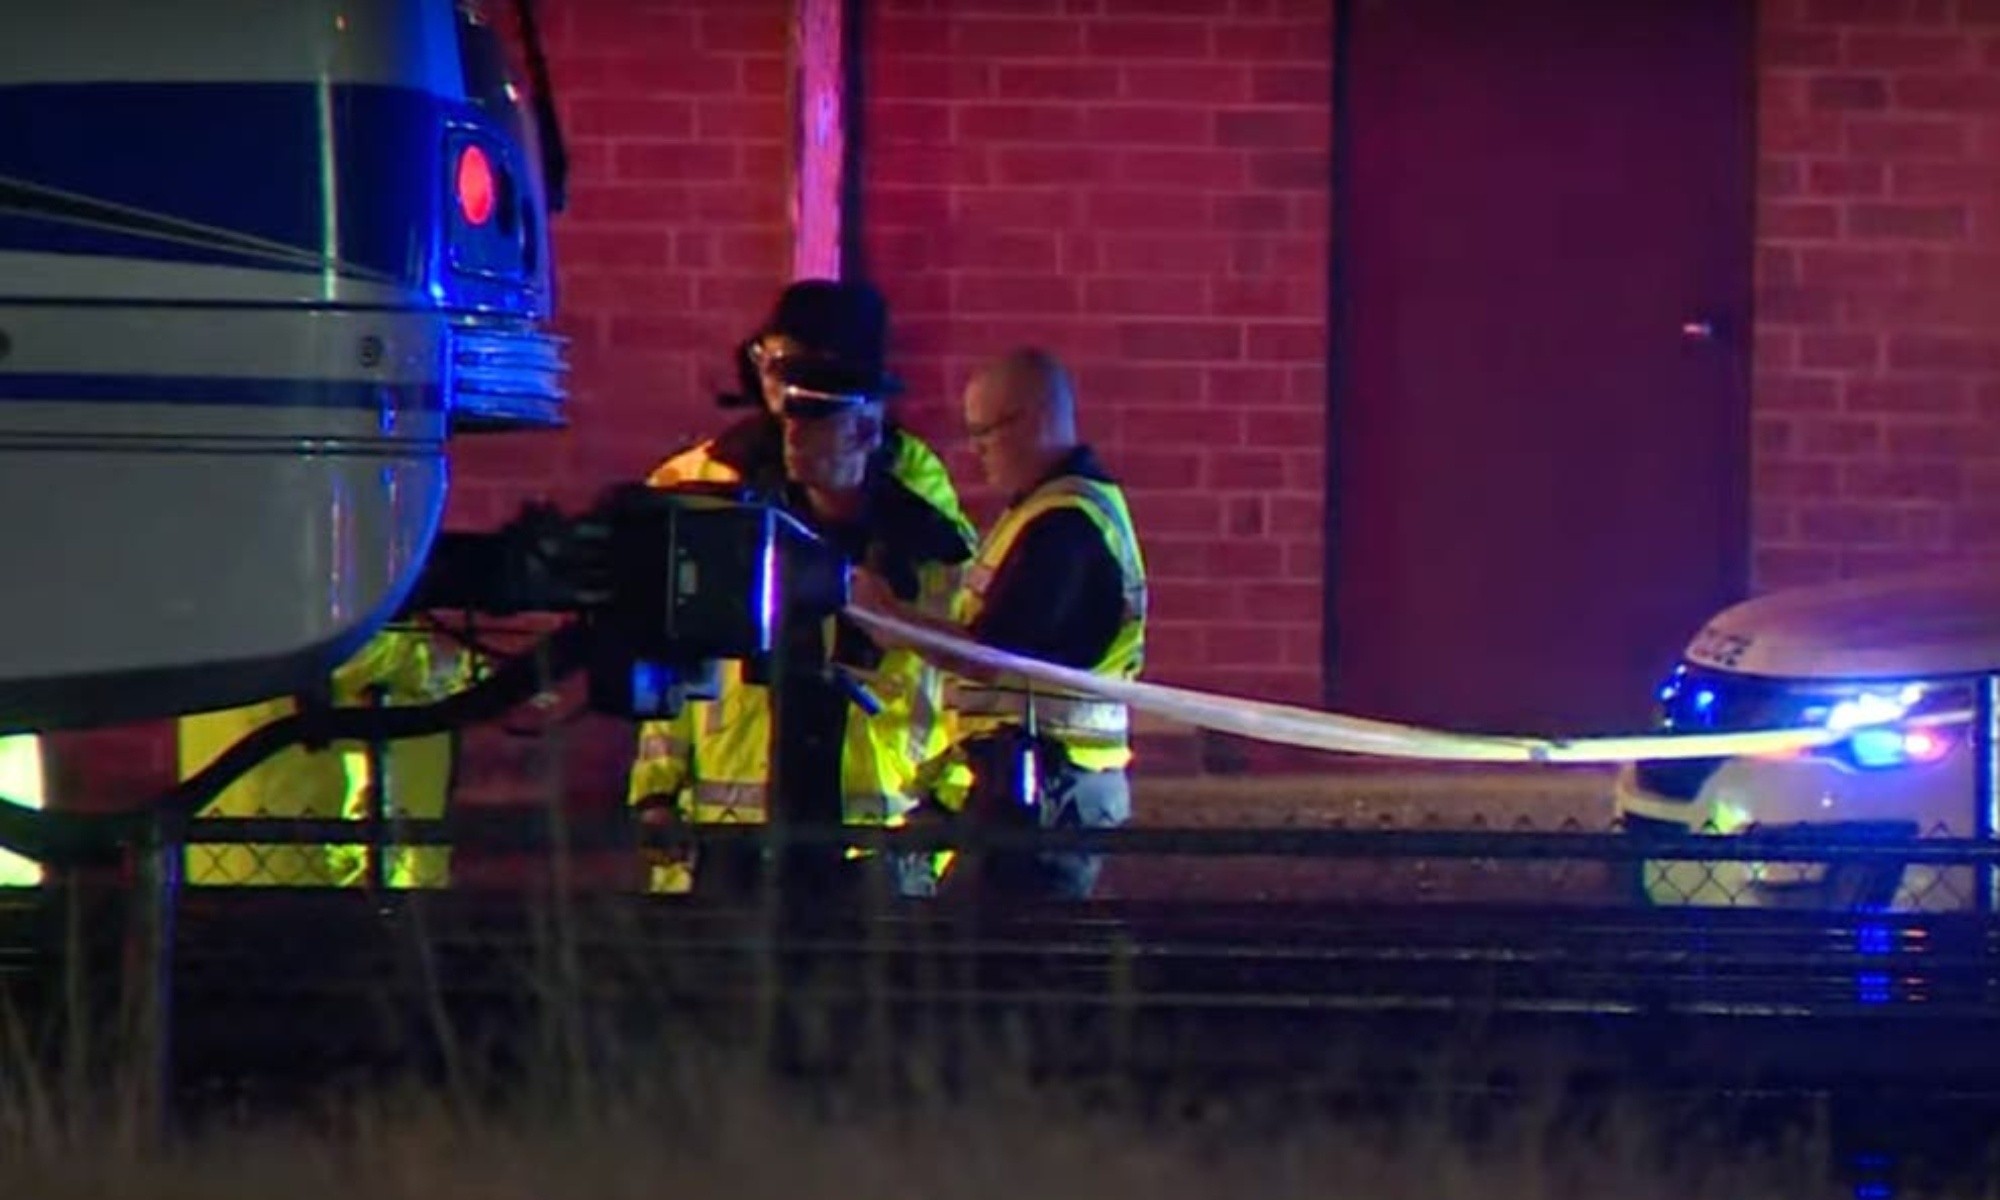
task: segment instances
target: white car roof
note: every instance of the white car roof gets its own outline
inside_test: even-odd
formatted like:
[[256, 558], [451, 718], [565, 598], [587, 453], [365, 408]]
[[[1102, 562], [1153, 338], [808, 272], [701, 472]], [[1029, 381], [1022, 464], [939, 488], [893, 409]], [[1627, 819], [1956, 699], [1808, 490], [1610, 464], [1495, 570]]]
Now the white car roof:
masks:
[[2000, 564], [1981, 563], [1779, 591], [1738, 603], [1715, 616], [1692, 640], [1688, 649], [1689, 662], [1746, 674], [1801, 679], [1910, 678], [1972, 673], [2000, 667]]

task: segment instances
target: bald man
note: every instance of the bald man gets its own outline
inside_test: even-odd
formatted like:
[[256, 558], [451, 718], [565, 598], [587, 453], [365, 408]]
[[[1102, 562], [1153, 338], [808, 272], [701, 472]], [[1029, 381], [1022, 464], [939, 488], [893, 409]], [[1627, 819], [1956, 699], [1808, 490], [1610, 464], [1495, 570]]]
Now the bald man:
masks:
[[[1069, 374], [1050, 353], [1020, 347], [981, 367], [962, 397], [966, 429], [988, 481], [1008, 494], [1008, 505], [981, 543], [948, 622], [927, 619], [864, 577], [856, 581], [855, 598], [866, 605], [1003, 650], [1118, 679], [1133, 679], [1142, 667], [1146, 603], [1145, 571], [1140, 546], [1121, 489], [1077, 433], [1075, 388]], [[978, 825], [1036, 822], [1044, 827], [1121, 825], [1129, 819], [1129, 714], [1123, 705], [1025, 684], [951, 655], [933, 655], [934, 661], [960, 678], [946, 692], [954, 745], [923, 772], [931, 799]], [[1098, 856], [1086, 854], [994, 855], [982, 855], [955, 872], [983, 892], [1032, 897], [1086, 898], [1093, 892], [1102, 868]]]

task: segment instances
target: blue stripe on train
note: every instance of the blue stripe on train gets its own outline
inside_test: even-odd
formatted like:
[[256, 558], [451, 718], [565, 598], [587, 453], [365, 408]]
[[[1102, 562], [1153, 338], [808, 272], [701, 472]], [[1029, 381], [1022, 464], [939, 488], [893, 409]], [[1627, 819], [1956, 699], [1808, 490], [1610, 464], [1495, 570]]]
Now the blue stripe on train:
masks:
[[384, 383], [297, 378], [263, 378], [116, 374], [0, 373], [0, 400], [245, 406], [434, 413], [443, 411], [443, 390], [434, 383]]
[[[332, 129], [331, 160], [322, 161], [322, 91], [312, 83], [87, 84], [0, 86], [0, 181], [60, 190], [139, 211], [107, 221], [100, 215], [66, 219], [45, 201], [12, 197], [0, 203], [0, 250], [132, 256], [151, 259], [318, 272], [323, 254], [414, 288], [438, 277], [431, 257], [445, 214], [444, 132], [448, 122], [491, 125], [474, 107], [408, 88], [343, 84], [327, 89], [325, 105]], [[189, 241], [148, 235], [143, 227], [150, 216], [189, 221], [280, 244], [306, 260], [291, 260], [195, 233]], [[330, 226], [323, 194], [323, 173], [335, 182]]]

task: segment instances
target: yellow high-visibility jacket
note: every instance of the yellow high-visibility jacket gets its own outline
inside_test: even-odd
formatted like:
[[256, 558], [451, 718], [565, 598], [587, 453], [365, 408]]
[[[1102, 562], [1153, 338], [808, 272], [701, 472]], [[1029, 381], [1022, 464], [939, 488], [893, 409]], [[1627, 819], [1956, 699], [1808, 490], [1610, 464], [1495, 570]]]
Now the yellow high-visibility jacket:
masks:
[[[271, 757], [224, 790], [202, 815], [365, 819], [369, 802], [369, 752], [365, 742], [338, 742], [320, 751], [293, 746]], [[335, 705], [367, 705], [372, 688], [381, 687], [388, 705], [431, 703], [469, 684], [474, 665], [469, 654], [441, 654], [425, 632], [393, 628], [382, 631], [333, 673], [332, 688]], [[205, 885], [353, 886], [365, 881], [368, 847], [364, 844], [329, 845], [245, 843], [189, 846], [186, 856], [186, 880]], [[456, 735], [448, 733], [386, 743], [383, 748], [389, 779], [387, 815], [426, 819], [444, 816], [455, 754]], [[234, 708], [188, 715], [178, 721], [178, 770], [187, 779], [255, 729], [297, 711], [292, 697], [280, 697]], [[441, 887], [449, 882], [449, 848], [395, 846], [391, 840], [384, 878], [394, 887]]]
[[[990, 685], [954, 680], [947, 689], [948, 752], [923, 765], [918, 788], [949, 808], [961, 808], [972, 776], [961, 751], [964, 742], [1005, 725], [1025, 726], [1032, 708], [1035, 730], [1062, 745], [1073, 764], [1087, 771], [1125, 768], [1131, 760], [1128, 711], [1124, 705], [1085, 695], [1073, 695], [1039, 685], [1031, 689], [1003, 680]], [[1073, 508], [1088, 516], [1119, 566], [1124, 598], [1123, 623], [1099, 659], [1087, 668], [1091, 673], [1121, 680], [1136, 678], [1143, 665], [1147, 599], [1145, 566], [1138, 538], [1122, 491], [1110, 481], [1066, 473], [1044, 482], [1003, 513], [981, 544], [953, 607], [953, 621], [969, 629], [982, 611], [989, 586], [1024, 531], [1037, 518], [1056, 509]]]
[[[722, 685], [717, 700], [691, 702], [673, 719], [642, 723], [629, 788], [630, 803], [667, 799], [690, 821], [761, 823], [766, 815], [766, 785], [770, 772], [770, 695], [765, 687], [745, 681], [740, 663], [722, 665]], [[942, 674], [912, 651], [891, 648], [869, 668], [847, 668], [881, 703], [881, 712], [871, 716], [858, 706], [849, 707], [843, 737], [841, 792], [846, 819], [853, 823], [898, 823], [914, 804], [910, 789], [918, 765], [944, 750], [946, 731], [940, 719]], [[888, 557], [908, 564], [906, 599], [942, 617], [947, 611], [972, 548], [972, 527], [936, 454], [906, 432], [886, 445], [886, 478], [878, 479], [876, 544]], [[683, 481], [739, 482], [770, 464], [751, 455], [732, 458], [730, 433], [667, 460], [648, 480], [657, 487]], [[687, 863], [654, 866], [650, 886], [655, 891], [685, 891], [691, 878]], [[834, 644], [830, 620], [826, 645]]]

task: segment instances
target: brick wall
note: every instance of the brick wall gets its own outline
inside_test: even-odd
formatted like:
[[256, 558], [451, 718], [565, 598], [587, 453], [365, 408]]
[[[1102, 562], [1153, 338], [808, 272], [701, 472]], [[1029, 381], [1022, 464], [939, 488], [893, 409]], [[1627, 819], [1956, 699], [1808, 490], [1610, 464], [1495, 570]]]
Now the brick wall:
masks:
[[[870, 29], [865, 86], [864, 249], [894, 308], [898, 359], [911, 385], [906, 418], [950, 452], [962, 382], [978, 360], [1017, 342], [1043, 343], [1077, 371], [1084, 431], [1127, 485], [1155, 586], [1149, 674], [1163, 680], [1310, 703], [1319, 701], [1330, 123], [1330, 18], [1322, 0], [1121, 0], [877, 0]], [[952, 455], [971, 504], [984, 516], [992, 505], [969, 460]]]
[[[1076, 365], [1089, 434], [1129, 485], [1156, 579], [1156, 678], [1307, 702], [1318, 699], [1329, 121], [1327, 5], [1308, 0], [872, 0], [864, 112], [867, 264], [891, 294], [912, 423], [949, 448], [958, 387], [978, 358], [1016, 340], [1044, 341]], [[1763, 0], [1754, 539], [1758, 587], [1859, 572], [2000, 544], [2000, 0]], [[786, 66], [791, 0], [563, 0], [542, 18], [573, 160], [572, 209], [557, 220], [562, 328], [574, 338], [574, 430], [455, 442], [454, 527], [490, 526], [534, 493], [577, 504], [602, 482], [643, 470], [669, 445], [713, 427], [726, 350], [788, 272]], [[164, 725], [58, 738], [57, 786], [68, 796], [130, 796], [172, 770]]]
[[1963, 554], [1991, 555], [2000, 548], [2000, 2], [1979, 0], [1763, 0], [1755, 420], [1755, 571], [1758, 588], [1876, 571]]

